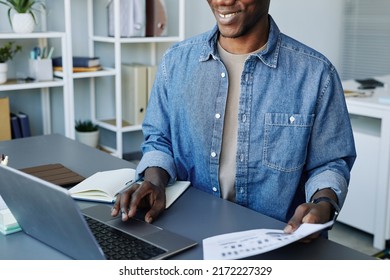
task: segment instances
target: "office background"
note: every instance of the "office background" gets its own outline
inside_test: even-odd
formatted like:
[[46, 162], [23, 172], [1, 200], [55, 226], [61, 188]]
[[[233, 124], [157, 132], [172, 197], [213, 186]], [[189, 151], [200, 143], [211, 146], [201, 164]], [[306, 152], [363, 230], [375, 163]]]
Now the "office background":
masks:
[[[386, 50], [390, 44], [390, 2], [385, 0], [329, 0], [325, 1], [317, 0], [271, 0], [270, 12], [283, 32], [311, 46], [326, 55], [339, 71], [342, 79], [348, 79], [360, 76], [382, 75], [390, 72], [390, 53]], [[185, 0], [185, 37], [189, 37], [209, 29], [213, 26], [215, 21], [206, 1], [192, 0]], [[42, 117], [39, 90], [32, 90], [27, 94], [14, 94], [11, 98], [11, 109], [28, 113], [31, 120], [31, 127], [33, 134], [43, 134]], [[86, 1], [72, 1], [73, 45], [73, 55], [85, 55], [87, 51]], [[48, 30], [64, 31], [63, 6], [63, 1], [46, 0], [47, 26]], [[61, 91], [55, 88], [51, 94], [52, 100], [52, 114], [53, 132], [64, 134], [62, 100]], [[30, 42], [23, 42], [24, 48], [24, 55], [17, 55], [9, 66], [9, 76], [16, 77], [25, 75], [20, 66], [25, 63], [30, 48], [35, 47]], [[75, 100], [76, 119], [84, 119], [90, 117], [88, 94], [76, 94]], [[141, 57], [149, 56], [143, 44], [139, 44], [139, 48], [133, 57], [128, 57], [126, 62], [143, 62]], [[6, 7], [2, 5], [0, 11], [4, 16], [0, 17], [0, 32], [7, 32], [11, 31], [6, 12]], [[137, 141], [123, 140], [133, 144], [126, 147], [128, 153], [139, 149], [139, 142], [142, 138], [141, 133], [134, 133], [128, 136]], [[86, 91], [89, 84], [85, 81], [78, 81], [77, 90], [81, 92]], [[158, 51], [158, 60], [169, 44], [159, 44]], [[178, 25], [178, 18], [169, 17], [170, 24]], [[372, 49], [372, 44], [375, 44], [375, 52], [366, 51]], [[137, 61], [134, 57], [141, 58], [141, 61]], [[0, 96], [6, 95], [0, 91]], [[168, 4], [173, 0], [166, 0]]]
[[[294, 1], [284, 0], [271, 0], [271, 13], [279, 25], [282, 31], [312, 46], [325, 54], [336, 66], [340, 66], [341, 46], [341, 22], [343, 1], [335, 0], [322, 1], [318, 0], [298, 0]], [[215, 21], [206, 1], [192, 0], [185, 0], [185, 37], [189, 37], [209, 29], [213, 26]], [[11, 101], [11, 110], [16, 111], [23, 111], [30, 115], [31, 129], [34, 134], [42, 134], [42, 116], [39, 90], [31, 90], [26, 94], [12, 94]], [[87, 51], [87, 44], [86, 1], [72, 1], [73, 55], [85, 55]], [[61, 31], [65, 30], [63, 15], [63, 1], [46, 0], [47, 29]], [[88, 95], [82, 92], [87, 92], [88, 84], [87, 80], [77, 81], [77, 90], [82, 93], [75, 93], [75, 119], [84, 119], [90, 116]], [[51, 95], [53, 132], [64, 134], [62, 96], [61, 89], [53, 89]], [[34, 47], [31, 42], [23, 42], [24, 50], [22, 55], [17, 55], [9, 65], [9, 77], [25, 76], [25, 68], [21, 67], [28, 56], [29, 49]], [[141, 133], [133, 133], [125, 136], [124, 141], [135, 144], [125, 147], [128, 153], [139, 149], [139, 143], [142, 138]], [[2, 5], [0, 11], [4, 16], [0, 17], [0, 32], [10, 32], [11, 30], [6, 13], [6, 7]], [[149, 56], [145, 47], [141, 43], [134, 57], [145, 57]], [[169, 44], [159, 44], [158, 52], [159, 58]], [[178, 19], [173, 17], [168, 19], [173, 25], [178, 24]], [[142, 62], [129, 56], [126, 62]], [[0, 92], [0, 96], [4, 96], [4, 92]], [[110, 135], [104, 135], [101, 137], [110, 137]], [[167, 4], [173, 0], [166, 0]], [[54, 55], [60, 55], [59, 51]], [[132, 140], [126, 139], [131, 136]]]
[[[390, 42], [390, 1], [386, 0], [271, 0], [270, 14], [272, 15], [282, 32], [316, 49], [326, 55], [337, 68], [342, 79], [361, 78], [390, 74], [390, 53], [388, 49]], [[10, 96], [11, 106], [11, 111], [23, 111], [30, 116], [32, 135], [38, 135], [43, 133], [42, 122], [41, 99], [40, 90], [29, 90], [22, 93], [17, 91], [5, 92], [0, 92], [0, 96]], [[216, 23], [206, 0], [185, 0], [185, 37], [187, 38], [210, 29]], [[86, 0], [73, 0], [72, 5], [72, 19], [73, 55], [85, 55], [87, 51], [87, 45]], [[82, 79], [77, 81], [75, 96], [75, 107], [76, 119], [85, 119], [90, 117], [90, 101], [87, 93], [89, 86], [88, 81]], [[61, 31], [65, 30], [63, 15], [63, 1], [53, 0], [46, 0], [47, 29]], [[51, 89], [51, 97], [53, 132], [64, 134], [62, 89]], [[35, 46], [29, 40], [22, 41], [24, 50], [22, 55], [17, 55], [9, 65], [9, 77], [17, 77], [23, 75], [25, 70], [22, 66], [28, 58], [28, 52]], [[132, 53], [124, 57], [124, 62], [143, 62], [145, 58], [150, 56], [148, 49], [143, 43], [138, 46], [132, 46]], [[136, 152], [142, 139], [142, 132], [125, 133], [124, 140], [126, 153]], [[0, 25], [0, 32], [12, 32], [6, 14], [6, 7], [0, 5]], [[158, 45], [157, 51], [159, 59], [170, 44], [164, 43]], [[169, 17], [170, 24], [174, 26], [178, 24], [178, 17]], [[114, 141], [111, 134], [102, 134], [106, 141]], [[113, 107], [105, 104], [96, 110], [102, 110]], [[98, 54], [105, 60], [105, 49]], [[176, 0], [165, 0], [171, 5]], [[52, 42], [55, 46], [59, 42]], [[60, 51], [54, 55], [61, 55]]]
[[[311, 46], [326, 55], [336, 67], [343, 79], [376, 75], [382, 75], [390, 72], [390, 53], [386, 50], [390, 44], [390, 2], [385, 0], [329, 0], [325, 1], [317, 0], [271, 0], [270, 13], [274, 18], [283, 32]], [[206, 1], [192, 0], [185, 0], [185, 37], [189, 37], [209, 29], [215, 23]], [[43, 132], [39, 89], [26, 94], [12, 96], [11, 105], [15, 111], [23, 111], [29, 114], [32, 121], [32, 130], [35, 135]], [[86, 1], [72, 1], [72, 14], [73, 28], [73, 45], [74, 55], [85, 55], [87, 46]], [[47, 25], [49, 30], [64, 30], [63, 9], [63, 1], [46, 0], [48, 20]], [[61, 93], [52, 94], [53, 105], [53, 122], [54, 132], [63, 133], [63, 117]], [[9, 75], [15, 77], [24, 75], [23, 70], [19, 67], [28, 56], [29, 48], [34, 46], [24, 41], [24, 55], [18, 55], [9, 66]], [[89, 101], [85, 94], [76, 94], [76, 118], [87, 118], [89, 114]], [[11, 31], [6, 14], [6, 6], [0, 5], [0, 13], [4, 15], [0, 17], [0, 32], [7, 32]], [[168, 44], [160, 44], [159, 55], [163, 53]], [[178, 24], [178, 19], [174, 17], [168, 20], [173, 24]], [[83, 86], [78, 85], [78, 90], [83, 91]], [[375, 45], [374, 52], [366, 51], [371, 49]], [[129, 147], [129, 150], [139, 149], [135, 147]], [[142, 45], [139, 52], [142, 58]], [[0, 91], [0, 96], [5, 95]]]

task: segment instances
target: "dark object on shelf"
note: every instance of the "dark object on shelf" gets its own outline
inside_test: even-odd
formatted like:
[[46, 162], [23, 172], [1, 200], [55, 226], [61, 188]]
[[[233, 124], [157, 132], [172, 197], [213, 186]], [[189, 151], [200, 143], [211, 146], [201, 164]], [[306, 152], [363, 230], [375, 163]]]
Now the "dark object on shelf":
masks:
[[374, 89], [378, 87], [383, 87], [384, 85], [384, 83], [377, 80], [373, 78], [369, 78], [365, 79], [356, 79], [356, 82], [360, 83], [360, 87], [359, 85], [358, 89]]

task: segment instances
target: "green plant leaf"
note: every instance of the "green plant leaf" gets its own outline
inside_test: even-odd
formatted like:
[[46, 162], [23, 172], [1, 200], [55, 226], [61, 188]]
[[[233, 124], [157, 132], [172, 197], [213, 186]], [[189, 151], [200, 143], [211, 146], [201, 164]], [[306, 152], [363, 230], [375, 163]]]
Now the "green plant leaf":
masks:
[[9, 42], [7, 43], [1, 47], [0, 48], [0, 63], [4, 63], [8, 61], [13, 59], [14, 55], [22, 50], [22, 47], [19, 45], [15, 45], [14, 47], [14, 42]]
[[81, 121], [83, 120], [79, 120], [75, 122], [75, 129], [80, 132], [97, 131], [98, 129], [98, 125], [94, 124], [91, 120], [87, 120]]

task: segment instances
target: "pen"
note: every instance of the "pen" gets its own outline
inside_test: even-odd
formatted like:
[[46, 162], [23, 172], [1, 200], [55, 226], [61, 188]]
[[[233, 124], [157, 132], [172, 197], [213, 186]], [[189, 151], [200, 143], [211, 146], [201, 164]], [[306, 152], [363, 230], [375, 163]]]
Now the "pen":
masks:
[[46, 55], [46, 47], [44, 47], [41, 54], [41, 58], [44, 59], [45, 59]]
[[49, 52], [47, 56], [47, 59], [51, 59], [54, 49], [54, 47], [51, 47]]
[[136, 180], [131, 180], [125, 183], [125, 186], [119, 191], [114, 195], [116, 196], [118, 196], [116, 195], [121, 194], [132, 187], [134, 185], [142, 181], [140, 178]]

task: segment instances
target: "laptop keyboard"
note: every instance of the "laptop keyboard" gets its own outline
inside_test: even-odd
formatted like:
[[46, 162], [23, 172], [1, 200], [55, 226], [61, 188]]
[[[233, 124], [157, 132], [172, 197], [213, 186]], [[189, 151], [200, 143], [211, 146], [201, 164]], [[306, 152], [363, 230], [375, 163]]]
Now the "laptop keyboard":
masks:
[[142, 260], [151, 259], [167, 251], [162, 249], [123, 232], [87, 216], [84, 216], [91, 230], [104, 253], [107, 259], [112, 260]]

